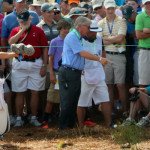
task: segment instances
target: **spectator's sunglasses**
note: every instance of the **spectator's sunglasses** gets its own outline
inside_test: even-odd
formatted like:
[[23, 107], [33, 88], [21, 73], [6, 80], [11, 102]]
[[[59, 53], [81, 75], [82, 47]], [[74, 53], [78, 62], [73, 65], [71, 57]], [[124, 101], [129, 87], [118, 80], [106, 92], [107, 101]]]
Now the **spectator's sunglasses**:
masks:
[[56, 13], [54, 10], [54, 15], [60, 14], [60, 11], [56, 11]]

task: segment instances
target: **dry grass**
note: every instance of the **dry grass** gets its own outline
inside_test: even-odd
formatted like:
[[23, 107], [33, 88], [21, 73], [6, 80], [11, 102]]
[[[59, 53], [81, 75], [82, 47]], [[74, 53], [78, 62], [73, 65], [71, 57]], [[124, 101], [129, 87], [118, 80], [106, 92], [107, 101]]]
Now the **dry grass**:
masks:
[[[100, 126], [100, 130], [96, 133], [81, 133], [81, 132], [78, 128], [70, 130], [63, 131], [59, 131], [55, 128], [53, 127], [49, 129], [45, 129], [29, 127], [28, 126], [26, 127], [17, 129], [13, 128], [9, 133], [7, 133], [2, 141], [0, 141], [0, 150], [55, 150], [59, 149], [72, 150], [111, 150], [111, 149], [115, 150], [119, 150], [122, 148], [121, 147], [112, 137], [114, 131], [109, 129], [105, 129], [104, 127]], [[149, 141], [147, 137], [146, 142], [144, 138], [138, 145], [132, 147], [132, 149], [139, 150], [150, 150], [150, 139]], [[150, 132], [147, 132], [148, 135], [150, 135]]]
[[54, 150], [59, 149], [64, 146], [64, 149], [69, 149], [69, 150], [73, 149], [75, 150], [102, 149], [102, 150], [114, 148], [112, 149], [119, 149], [119, 145], [115, 144], [111, 138], [110, 134], [109, 133], [106, 129], [102, 129], [102, 132], [90, 134], [82, 134], [77, 130], [79, 129], [75, 129], [64, 131], [58, 131], [57, 129], [53, 128], [46, 130], [38, 128], [26, 127], [27, 128], [17, 129], [13, 129], [8, 133], [5, 136], [4, 140], [0, 142], [1, 146], [3, 149], [14, 150], [20, 150], [18, 149], [25, 150], [30, 149], [35, 150], [33, 149], [44, 150]]
[[[54, 124], [51, 124], [51, 127], [48, 129], [44, 129], [40, 128], [32, 127], [28, 125], [22, 128], [12, 128], [10, 132], [6, 134], [4, 138], [0, 143], [0, 150], [58, 150], [62, 149], [67, 150], [118, 150], [122, 149], [122, 144], [128, 143], [130, 140], [135, 141], [130, 144], [135, 143], [136, 145], [131, 146], [128, 150], [132, 149], [133, 150], [150, 150], [150, 133], [149, 128], [145, 130], [142, 130], [142, 135], [145, 135], [138, 138], [136, 137], [140, 134], [135, 134], [131, 130], [125, 129], [123, 130], [119, 128], [115, 129], [108, 129], [104, 128], [103, 123], [103, 119], [101, 115], [101, 114], [96, 112], [92, 110], [91, 114], [94, 114], [91, 118], [100, 125], [99, 130], [98, 130], [94, 133], [88, 132], [84, 133], [78, 128], [72, 129], [70, 130], [60, 131], [56, 128], [56, 124], [58, 124], [57, 119], [56, 119]], [[137, 131], [138, 133], [138, 129], [136, 129]]]

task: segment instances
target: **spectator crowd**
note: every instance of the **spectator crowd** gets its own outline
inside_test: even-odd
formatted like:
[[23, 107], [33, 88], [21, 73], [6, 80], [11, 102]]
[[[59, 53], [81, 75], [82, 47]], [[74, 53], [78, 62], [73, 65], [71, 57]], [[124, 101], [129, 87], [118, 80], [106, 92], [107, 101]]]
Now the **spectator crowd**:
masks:
[[[104, 117], [105, 125], [103, 126], [113, 128], [115, 123], [114, 116], [123, 118], [122, 126], [135, 124], [139, 127], [145, 127], [150, 125], [150, 79], [149, 75], [150, 49], [150, 0], [93, 0], [63, 0], [59, 1], [39, 0], [28, 1], [26, 0], [4, 0], [0, 4], [0, 59], [0, 76], [10, 76], [5, 80], [4, 89], [4, 96], [8, 106], [10, 118], [11, 127], [23, 127], [27, 122], [33, 126], [48, 129], [52, 123], [58, 120], [57, 126], [61, 130], [73, 128], [77, 125], [81, 128], [85, 126], [94, 127], [96, 124], [87, 112], [93, 105], [97, 106], [97, 110], [101, 111]], [[34, 47], [34, 55], [21, 54], [24, 49], [24, 45], [28, 49]], [[15, 48], [17, 54], [10, 52], [12, 49], [12, 44]], [[144, 110], [144, 116], [140, 115]]]

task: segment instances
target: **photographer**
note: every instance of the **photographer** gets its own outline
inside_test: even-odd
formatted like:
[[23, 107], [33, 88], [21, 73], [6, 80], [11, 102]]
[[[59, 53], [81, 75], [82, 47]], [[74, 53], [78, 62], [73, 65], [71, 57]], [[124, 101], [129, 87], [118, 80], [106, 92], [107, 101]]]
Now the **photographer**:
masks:
[[[150, 90], [150, 86], [149, 86], [145, 88], [136, 88], [134, 87], [129, 90], [129, 91], [131, 94], [130, 101], [131, 101], [130, 105], [130, 109], [129, 116], [123, 123], [122, 125], [124, 126], [126, 125], [130, 125], [135, 124], [140, 127], [144, 127], [149, 125], [150, 123], [150, 96], [149, 98]], [[137, 123], [136, 124], [135, 117], [137, 113], [141, 108], [142, 107], [147, 108], [145, 109], [149, 112], [147, 116], [141, 118], [139, 122]]]

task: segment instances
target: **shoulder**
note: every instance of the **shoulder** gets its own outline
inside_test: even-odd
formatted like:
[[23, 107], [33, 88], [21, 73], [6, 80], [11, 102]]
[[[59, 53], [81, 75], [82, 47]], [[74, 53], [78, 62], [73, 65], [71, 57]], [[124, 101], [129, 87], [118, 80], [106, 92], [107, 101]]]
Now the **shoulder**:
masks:
[[51, 40], [50, 45], [52, 45], [57, 44], [57, 43], [59, 40], [59, 38], [57, 37]]
[[98, 35], [96, 37], [96, 41], [101, 41], [102, 39], [102, 37]]
[[136, 20], [140, 19], [145, 18], [145, 12], [143, 12], [139, 13], [136, 17]]
[[13, 21], [10, 19], [16, 18], [16, 14], [13, 12], [11, 12], [11, 13], [5, 16], [4, 19], [5, 20], [10, 20]]
[[43, 30], [39, 27], [35, 25], [32, 25], [32, 30], [35, 30], [39, 32], [43, 32]]
[[77, 37], [73, 31], [72, 31], [70, 32], [69, 32], [65, 38], [65, 40], [69, 40], [70, 38], [70, 40], [75, 39], [77, 39]]
[[11, 31], [11, 33], [18, 33], [20, 29], [19, 25], [18, 27], [14, 27]]
[[46, 23], [42, 20], [36, 25], [41, 28], [42, 28], [42, 26]]
[[119, 16], [116, 16], [115, 21], [121, 21], [125, 22], [125, 19]]
[[106, 22], [106, 18], [101, 19], [98, 23], [98, 24], [102, 24], [102, 23]]
[[35, 11], [31, 11], [31, 9], [29, 12], [31, 16], [38, 16], [38, 15]]
[[0, 13], [0, 19], [4, 18], [4, 15]]

